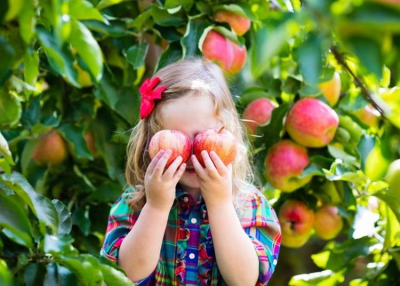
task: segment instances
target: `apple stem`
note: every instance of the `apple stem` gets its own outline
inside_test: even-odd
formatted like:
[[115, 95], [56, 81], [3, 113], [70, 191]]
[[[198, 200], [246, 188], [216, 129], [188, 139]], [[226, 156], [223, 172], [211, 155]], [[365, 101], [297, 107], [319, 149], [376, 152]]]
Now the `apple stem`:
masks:
[[216, 133], [221, 134], [222, 130], [226, 127], [224, 126], [222, 126], [218, 131], [218, 132]]

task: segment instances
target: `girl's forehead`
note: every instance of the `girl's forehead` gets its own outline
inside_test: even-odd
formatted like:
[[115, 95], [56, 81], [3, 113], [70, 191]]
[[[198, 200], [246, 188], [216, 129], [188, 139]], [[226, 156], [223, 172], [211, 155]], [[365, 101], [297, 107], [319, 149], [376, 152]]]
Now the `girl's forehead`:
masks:
[[216, 113], [214, 101], [210, 95], [187, 95], [180, 98], [172, 100], [164, 105], [162, 106], [161, 113], [162, 125], [163, 129], [172, 129], [181, 130], [191, 134], [195, 130], [199, 131], [207, 128], [218, 127], [218, 123], [220, 122], [218, 115]]

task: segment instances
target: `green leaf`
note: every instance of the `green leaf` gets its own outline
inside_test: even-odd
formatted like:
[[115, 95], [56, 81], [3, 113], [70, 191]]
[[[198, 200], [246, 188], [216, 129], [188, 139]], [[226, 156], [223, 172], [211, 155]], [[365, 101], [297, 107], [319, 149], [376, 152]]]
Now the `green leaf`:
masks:
[[88, 1], [84, 0], [75, 0], [70, 3], [70, 15], [76, 19], [79, 20], [95, 20], [103, 22], [105, 20], [104, 19], [101, 13], [100, 13], [98, 9], [94, 8], [92, 3]]
[[127, 35], [128, 34], [124, 24], [120, 21], [110, 21], [110, 25], [102, 22], [91, 20], [82, 20], [81, 23], [82, 23], [91, 30], [101, 33], [108, 36], [115, 37], [122, 37]]
[[127, 121], [131, 124], [134, 124], [138, 119], [139, 101], [139, 97], [138, 90], [131, 87], [120, 87], [117, 83], [113, 81], [113, 77], [106, 69], [104, 75], [93, 94], [98, 98], [106, 103], [111, 109], [115, 111]]
[[191, 9], [189, 8], [194, 4], [194, 0], [166, 0], [164, 6], [166, 9], [170, 9], [175, 8], [178, 6], [183, 6], [185, 10]]
[[104, 202], [109, 203], [109, 202], [113, 203], [114, 202], [118, 199], [121, 194], [122, 190], [121, 186], [118, 184], [108, 180], [108, 181], [103, 182], [100, 186], [97, 187], [95, 192], [92, 193], [89, 197], [89, 199], [93, 201]]
[[296, 275], [292, 277], [289, 283], [290, 286], [334, 286], [344, 281], [344, 277], [343, 274], [339, 273], [334, 273], [330, 270], [324, 270], [326, 271], [317, 272], [306, 274]]
[[226, 5], [221, 5], [213, 6], [212, 8], [214, 12], [218, 11], [219, 10], [223, 10], [231, 12], [239, 15], [243, 17], [248, 18], [248, 16], [243, 8], [237, 4], [224, 4]]
[[76, 257], [71, 257], [62, 255], [57, 258], [57, 262], [58, 262], [66, 267], [76, 275], [79, 281], [79, 285], [92, 286], [102, 286], [104, 279], [102, 272], [100, 268], [100, 264], [95, 257], [85, 254], [87, 255], [80, 255]]
[[0, 260], [0, 285], [9, 286], [13, 285], [12, 280], [13, 282], [11, 271], [9, 270], [7, 265], [5, 261], [1, 259]]
[[156, 23], [161, 26], [174, 26], [178, 27], [183, 25], [185, 23], [183, 18], [183, 14], [181, 10], [177, 13], [171, 14], [166, 10], [159, 7], [153, 4], [151, 7], [151, 14], [155, 22]]
[[35, 8], [32, 1], [28, 0], [29, 1], [24, 1], [24, 6], [22, 10], [20, 11], [18, 19], [19, 23], [20, 31], [21, 36], [25, 43], [28, 44], [30, 43], [34, 35], [35, 29], [36, 20], [35, 13]]
[[352, 141], [357, 143], [360, 141], [361, 137], [363, 134], [362, 128], [357, 124], [348, 116], [339, 115], [339, 126], [343, 128], [349, 132], [351, 136]]
[[145, 42], [140, 43], [142, 44], [132, 46], [124, 52], [124, 55], [129, 63], [133, 66], [134, 69], [138, 69], [144, 65], [144, 61], [147, 54], [149, 45]]
[[30, 85], [35, 86], [37, 78], [39, 74], [39, 57], [36, 51], [33, 51], [28, 49], [25, 54], [24, 59], [24, 76], [25, 82], [26, 82]]
[[316, 86], [318, 84], [322, 69], [322, 39], [318, 35], [314, 34], [309, 34], [305, 42], [298, 48], [297, 53], [298, 60], [301, 74], [303, 75], [304, 81], [312, 86]]
[[78, 81], [78, 75], [77, 70], [72, 66], [75, 60], [72, 55], [69, 51], [60, 49], [60, 48], [56, 39], [53, 35], [42, 27], [36, 28], [39, 41], [45, 51], [50, 65], [54, 70], [56, 72], [64, 78], [70, 83], [74, 86], [80, 88], [80, 85]]
[[368, 156], [374, 147], [376, 143], [376, 138], [372, 136], [364, 133], [360, 140], [358, 146], [357, 144], [357, 149], [360, 155], [361, 161], [361, 168], [364, 172], [366, 168], [366, 161]]
[[121, 3], [125, 1], [128, 1], [126, 0], [102, 0], [97, 4], [96, 8], [100, 10], [101, 10], [110, 6], [115, 5]]
[[318, 175], [319, 176], [325, 176], [324, 169], [329, 169], [329, 168], [333, 161], [332, 159], [316, 155], [318, 156], [313, 156], [310, 158], [310, 162], [309, 164], [303, 171], [299, 178], [303, 178], [311, 175], [312, 176]]
[[108, 265], [103, 264], [99, 264], [99, 267], [102, 273], [104, 278], [104, 282], [108, 285], [130, 286], [132, 285], [132, 281], [128, 278], [126, 276], [123, 272], [116, 269], [115, 268]]
[[347, 40], [347, 43], [363, 65], [371, 72], [373, 73], [380, 79], [382, 78], [383, 70], [383, 57], [382, 57], [380, 44], [374, 40], [368, 38], [360, 37], [356, 37], [354, 36]]
[[72, 227], [72, 223], [71, 214], [66, 206], [60, 201], [56, 199], [53, 199], [52, 202], [55, 207], [58, 214], [59, 226], [59, 228], [57, 234], [60, 235], [65, 235], [70, 233]]
[[351, 28], [352, 31], [368, 31], [371, 33], [388, 32], [392, 32], [396, 33], [400, 32], [400, 11], [395, 9], [391, 6], [385, 6], [378, 3], [367, 2], [362, 5], [355, 6], [351, 13], [350, 13], [344, 18], [339, 20], [339, 32], [341, 28], [342, 29]]
[[14, 61], [15, 53], [14, 47], [10, 45], [5, 38], [0, 36], [0, 54], [2, 55], [2, 59], [0, 62], [0, 85], [2, 84], [5, 78], [10, 72], [11, 69], [13, 68], [12, 65]]
[[27, 215], [24, 209], [11, 197], [5, 195], [0, 192], [0, 210], [1, 208], [0, 217], [0, 227], [4, 228], [9, 231], [6, 233], [6, 236], [9, 232], [12, 234], [10, 238], [19, 244], [23, 245], [27, 247], [32, 247], [31, 226]]
[[100, 48], [97, 42], [89, 30], [86, 26], [78, 21], [71, 21], [71, 36], [70, 40], [71, 44], [77, 51], [87, 66], [91, 74], [97, 82], [101, 79], [102, 75], [102, 70], [103, 66], [102, 59], [102, 53]]
[[155, 69], [155, 71], [157, 71], [163, 67], [180, 59], [182, 59], [183, 55], [182, 47], [181, 46], [179, 42], [177, 41], [178, 42], [174, 42], [170, 43], [166, 51], [164, 51], [160, 57], [160, 58]]
[[79, 228], [85, 236], [89, 235], [90, 234], [90, 230], [91, 222], [89, 219], [88, 215], [88, 211], [80, 208], [76, 208], [73, 212], [72, 216], [72, 220], [73, 224], [79, 227]]
[[64, 138], [69, 142], [72, 147], [74, 154], [77, 158], [82, 158], [93, 159], [93, 158], [88, 148], [83, 134], [84, 130], [83, 131], [83, 126], [80, 126], [68, 124], [64, 124], [57, 129], [62, 133]]
[[398, 193], [393, 191], [389, 188], [388, 192], [384, 190], [373, 193], [372, 195], [382, 200], [388, 205], [395, 215], [398, 221], [400, 222], [400, 197]]
[[67, 235], [47, 235], [46, 233], [43, 244], [44, 249], [43, 249], [45, 253], [56, 255], [63, 254], [73, 254], [78, 252], [74, 249], [73, 250], [72, 244], [74, 240], [71, 236]]
[[342, 243], [336, 242], [332, 242], [328, 243], [322, 252], [310, 256], [317, 266], [324, 269], [329, 269], [335, 272], [340, 271], [347, 265], [358, 257], [368, 255], [372, 250], [373, 240], [367, 237], [363, 237], [363, 238], [351, 240], [347, 240]]
[[[11, 176], [4, 174], [0, 174], [0, 182], [2, 183], [12, 190], [29, 206], [32, 211], [37, 217], [41, 223], [43, 223], [51, 229], [56, 234], [59, 228], [59, 224], [57, 212], [54, 206], [49, 199], [35, 192], [31, 185], [28, 182], [22, 175], [16, 172], [12, 172]], [[44, 232], [45, 230], [42, 226], [41, 230]]]
[[46, 273], [46, 268], [43, 263], [32, 263], [27, 266], [27, 267], [24, 272], [24, 278], [26, 285], [26, 286], [30, 286], [43, 285]]
[[199, 41], [203, 34], [205, 29], [211, 24], [202, 17], [200, 18], [195, 18], [189, 19], [188, 23], [186, 27], [186, 31], [185, 35], [181, 38], [180, 42], [182, 47], [183, 57], [184, 58], [186, 57], [201, 56], [202, 54], [198, 46]]
[[9, 21], [17, 17], [21, 10], [23, 10], [25, 0], [8, 0], [8, 6], [9, 4], [8, 10], [5, 16], [5, 20], [8, 21]]
[[0, 88], [0, 129], [5, 128], [7, 128], [15, 126], [18, 122], [21, 116], [22, 111], [21, 104], [16, 98], [16, 97], [3, 88]]
[[334, 145], [329, 144], [328, 146], [328, 150], [331, 156], [335, 158], [336, 159], [340, 159], [346, 162], [356, 162], [357, 160], [357, 158], [347, 153], [343, 150], [334, 146]]
[[256, 78], [260, 77], [270, 66], [270, 62], [272, 58], [278, 54], [287, 41], [290, 36], [287, 25], [289, 24], [285, 22], [281, 24], [276, 26], [272, 25], [264, 25], [257, 29], [254, 34], [252, 44], [250, 51], [251, 69], [253, 76]]
[[14, 165], [14, 161], [13, 160], [12, 155], [9, 149], [8, 143], [0, 131], [0, 154], [4, 157], [8, 164], [10, 164]]

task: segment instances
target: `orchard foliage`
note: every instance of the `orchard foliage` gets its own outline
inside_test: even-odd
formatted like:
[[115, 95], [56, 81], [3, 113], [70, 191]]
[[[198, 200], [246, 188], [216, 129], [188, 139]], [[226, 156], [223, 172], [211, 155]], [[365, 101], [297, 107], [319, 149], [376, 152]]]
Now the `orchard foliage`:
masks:
[[[0, 174], [0, 285], [22, 284], [71, 285], [130, 285], [129, 281], [118, 267], [99, 257], [98, 253], [103, 241], [109, 208], [125, 187], [124, 173], [125, 149], [130, 129], [139, 119], [139, 85], [156, 70], [178, 59], [204, 56], [215, 61], [225, 70], [240, 113], [256, 99], [268, 97], [269, 114], [243, 118], [244, 122], [262, 120], [249, 131], [256, 170], [261, 179], [263, 190], [291, 232], [297, 231], [299, 221], [305, 221], [307, 229], [294, 234], [286, 232], [282, 223], [284, 244], [301, 248], [295, 253], [284, 246], [271, 285], [336, 285], [343, 282], [353, 285], [400, 285], [400, 261], [400, 175], [400, 136], [400, 2], [395, 0], [303, 0], [198, 1], [48, 0], [9, 0], [0, 2]], [[281, 142], [298, 145], [294, 150], [303, 150], [305, 166], [295, 166], [297, 152], [283, 154], [289, 168], [290, 189], [279, 189], [265, 162]], [[313, 98], [330, 108], [316, 119], [306, 119], [307, 128], [294, 139], [286, 130], [285, 120], [295, 104], [305, 98]], [[314, 131], [312, 122], [322, 123], [331, 112], [337, 115], [338, 123], [330, 139], [321, 146], [301, 146], [303, 132]], [[297, 205], [305, 215], [295, 220], [284, 206]], [[315, 265], [305, 268], [308, 257], [302, 256], [309, 247], [317, 250], [310, 256]], [[303, 116], [314, 116], [312, 109]], [[323, 128], [316, 135], [324, 135]], [[321, 220], [332, 224], [321, 225]]]

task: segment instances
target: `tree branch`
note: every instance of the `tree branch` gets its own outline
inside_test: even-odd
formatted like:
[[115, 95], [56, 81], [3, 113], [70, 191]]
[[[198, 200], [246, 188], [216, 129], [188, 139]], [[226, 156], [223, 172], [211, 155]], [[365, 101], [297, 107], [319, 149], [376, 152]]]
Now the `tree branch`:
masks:
[[349, 72], [354, 79], [354, 80], [356, 84], [361, 90], [363, 95], [382, 116], [385, 119], [387, 119], [384, 112], [383, 108], [375, 101], [370, 92], [362, 80], [356, 75], [354, 73], [350, 68], [346, 62], [343, 55], [338, 51], [337, 47], [333, 46], [330, 49], [333, 54], [338, 62]]

